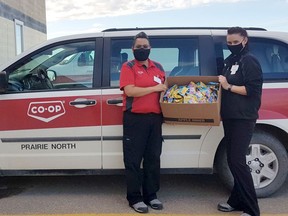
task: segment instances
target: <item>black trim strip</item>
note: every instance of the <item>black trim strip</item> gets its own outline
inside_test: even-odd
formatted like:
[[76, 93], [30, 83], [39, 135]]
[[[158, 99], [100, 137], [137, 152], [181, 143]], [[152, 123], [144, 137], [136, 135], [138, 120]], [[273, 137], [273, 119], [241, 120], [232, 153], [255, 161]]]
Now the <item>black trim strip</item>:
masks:
[[20, 11], [2, 2], [0, 2], [0, 16], [5, 18], [14, 22], [14, 19], [24, 22], [24, 26], [26, 26], [41, 32], [47, 34], [47, 28], [46, 24], [44, 24], [27, 15]]
[[[0, 170], [0, 176], [36, 176], [43, 175], [48, 176], [67, 175], [71, 176], [84, 175], [125, 175], [125, 170], [123, 169], [69, 169], [63, 170], [59, 169], [55, 169], [53, 170]], [[161, 174], [213, 174], [213, 168], [161, 168], [160, 171]]]
[[[171, 140], [188, 139], [200, 139], [201, 137], [201, 135], [163, 135], [163, 139], [166, 140]], [[103, 136], [103, 141], [111, 141], [122, 140], [123, 137], [121, 136], [105, 136], [104, 138]]]
[[[43, 137], [35, 138], [31, 137], [27, 138], [3, 138], [0, 140], [4, 143], [21, 142], [53, 142], [80, 141], [101, 141], [101, 136], [92, 136], [90, 137]], [[163, 135], [163, 139], [166, 140], [170, 140], [189, 139], [200, 139], [201, 137], [201, 135]], [[113, 141], [122, 140], [122, 136], [104, 136], [102, 140], [105, 141]]]
[[103, 136], [103, 141], [109, 141], [118, 140], [122, 140], [123, 137], [121, 136], [105, 136], [104, 138]]
[[169, 140], [184, 139], [200, 139], [201, 137], [201, 135], [163, 135], [163, 139], [165, 140], [165, 139]]
[[73, 141], [100, 141], [101, 139], [101, 137], [99, 136], [94, 136], [92, 137], [47, 137], [31, 138], [33, 137], [25, 138], [3, 138], [1, 139], [3, 143], [20, 142], [53, 142], [60, 141], [58, 142]]

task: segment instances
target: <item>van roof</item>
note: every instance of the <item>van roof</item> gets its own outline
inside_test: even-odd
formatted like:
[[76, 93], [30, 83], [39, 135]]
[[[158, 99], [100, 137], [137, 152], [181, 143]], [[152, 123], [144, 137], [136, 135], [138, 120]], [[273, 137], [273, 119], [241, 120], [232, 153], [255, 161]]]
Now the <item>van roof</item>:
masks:
[[[231, 27], [139, 27], [141, 28], [138, 27], [134, 28], [112, 28], [103, 30], [102, 32], [111, 32], [124, 31], [141, 30], [178, 30], [198, 30], [196, 29], [203, 30], [226, 30], [230, 28]], [[243, 28], [247, 30], [262, 31], [266, 31], [268, 30], [263, 28], [257, 27], [245, 27]]]

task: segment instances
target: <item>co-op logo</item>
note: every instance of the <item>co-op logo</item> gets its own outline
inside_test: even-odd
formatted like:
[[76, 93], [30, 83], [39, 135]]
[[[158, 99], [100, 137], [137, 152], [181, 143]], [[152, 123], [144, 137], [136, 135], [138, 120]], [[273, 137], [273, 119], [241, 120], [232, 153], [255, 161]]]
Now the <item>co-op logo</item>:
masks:
[[48, 102], [31, 102], [29, 105], [28, 111], [27, 114], [31, 117], [40, 120], [40, 121], [49, 122], [65, 114], [65, 109], [63, 104], [62, 101], [50, 101]]

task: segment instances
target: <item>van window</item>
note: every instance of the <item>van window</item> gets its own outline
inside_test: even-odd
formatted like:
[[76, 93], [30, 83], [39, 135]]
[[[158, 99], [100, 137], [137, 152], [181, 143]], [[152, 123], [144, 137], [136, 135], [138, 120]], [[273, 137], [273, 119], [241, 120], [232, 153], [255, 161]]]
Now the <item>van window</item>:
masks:
[[95, 42], [89, 42], [77, 42], [58, 45], [44, 49], [46, 50], [41, 49], [41, 52], [35, 53], [21, 60], [21, 64], [14, 66], [12, 70], [9, 73], [10, 91], [31, 91], [48, 89], [46, 90], [63, 89], [84, 89], [92, 87], [92, 81], [94, 65], [95, 47]]
[[[150, 38], [150, 42], [152, 49], [149, 58], [161, 64], [166, 72], [166, 76], [186, 76], [199, 75], [199, 69], [198, 38]], [[110, 85], [113, 87], [118, 87], [121, 68], [123, 63], [130, 60], [134, 60], [134, 57], [131, 49], [133, 40], [125, 39], [127, 40], [119, 39], [113, 39], [111, 43], [111, 49], [110, 72]]]
[[[264, 80], [279, 80], [288, 79], [288, 48], [287, 44], [277, 41], [269, 39], [255, 38], [251, 37], [253, 38], [249, 38], [249, 49], [251, 53], [257, 58], [262, 67], [263, 75]], [[216, 61], [217, 63], [218, 73], [221, 74], [223, 67], [223, 63], [224, 59], [228, 57], [231, 54], [227, 47], [226, 40], [225, 36], [220, 38], [215, 38]]]
[[249, 46], [252, 54], [256, 56], [260, 63], [262, 68], [263, 74], [264, 79], [288, 79], [288, 48], [287, 44], [282, 43], [278, 41], [266, 39], [258, 39], [252, 38]]

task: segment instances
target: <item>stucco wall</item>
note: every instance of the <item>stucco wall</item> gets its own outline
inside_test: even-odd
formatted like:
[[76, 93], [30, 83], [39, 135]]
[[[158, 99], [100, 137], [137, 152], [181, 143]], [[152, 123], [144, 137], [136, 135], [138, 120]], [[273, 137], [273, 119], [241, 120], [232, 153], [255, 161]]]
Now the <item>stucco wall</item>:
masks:
[[46, 23], [46, 13], [45, 0], [0, 0], [0, 2], [2, 2], [12, 7], [37, 20], [43, 23]]
[[23, 22], [23, 45], [25, 50], [35, 45], [47, 40], [46, 25], [46, 13], [45, 0], [0, 0], [0, 65], [17, 55], [16, 54], [15, 29], [15, 25], [14, 21], [15, 19]]

